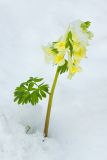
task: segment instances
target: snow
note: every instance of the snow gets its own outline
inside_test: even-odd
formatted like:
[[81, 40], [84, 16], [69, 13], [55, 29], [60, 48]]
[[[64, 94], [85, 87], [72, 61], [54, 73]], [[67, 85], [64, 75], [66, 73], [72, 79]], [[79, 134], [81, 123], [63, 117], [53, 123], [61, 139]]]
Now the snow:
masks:
[[[0, 160], [72, 160], [107, 160], [107, 83], [107, 56], [106, 52], [107, 48], [107, 24], [106, 20], [107, 8], [107, 0], [92, 0], [88, 1], [82, 0], [38, 0], [0, 0], [0, 97]], [[44, 140], [42, 133], [43, 129], [47, 104], [47, 100], [45, 100], [35, 107], [30, 106], [32, 105], [19, 106], [13, 102], [13, 92], [16, 86], [31, 76], [37, 76], [44, 77], [47, 83], [51, 85], [55, 70], [52, 65], [46, 65], [44, 61], [44, 54], [41, 48], [41, 46], [56, 39], [65, 32], [67, 25], [77, 19], [88, 20], [92, 22], [91, 30], [94, 32], [94, 38], [92, 41], [88, 50], [88, 58], [82, 62], [83, 72], [75, 76], [72, 80], [67, 80], [67, 73], [59, 77], [58, 84], [56, 90], [52, 109], [51, 120], [49, 131], [49, 137]]]

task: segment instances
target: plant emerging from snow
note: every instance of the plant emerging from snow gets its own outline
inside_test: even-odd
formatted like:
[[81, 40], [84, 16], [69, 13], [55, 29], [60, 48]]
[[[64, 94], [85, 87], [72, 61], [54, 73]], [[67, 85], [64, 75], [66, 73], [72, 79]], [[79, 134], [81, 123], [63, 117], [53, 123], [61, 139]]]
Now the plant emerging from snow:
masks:
[[92, 31], [91, 33], [88, 29], [90, 25], [90, 22], [88, 21], [84, 22], [79, 20], [77, 21], [76, 21], [69, 26], [65, 34], [58, 39], [58, 40], [53, 42], [47, 46], [44, 46], [43, 49], [45, 53], [45, 58], [47, 62], [51, 62], [53, 64], [57, 66], [57, 68], [56, 72], [52, 86], [50, 93], [48, 85], [43, 82], [43, 78], [35, 78], [31, 77], [28, 81], [23, 83], [18, 87], [15, 90], [14, 94], [15, 98], [14, 101], [17, 101], [19, 105], [20, 104], [25, 104], [30, 103], [33, 105], [37, 104], [42, 98], [45, 98], [47, 94], [49, 94], [49, 98], [47, 111], [45, 123], [44, 132], [44, 136], [46, 137], [48, 136], [48, 132], [52, 103], [54, 92], [59, 74], [61, 74], [67, 72], [68, 72], [68, 78], [70, 79], [77, 73], [81, 71], [81, 68], [80, 63], [82, 59], [86, 58], [86, 54], [87, 48], [89, 44], [89, 40], [91, 40], [93, 36]]

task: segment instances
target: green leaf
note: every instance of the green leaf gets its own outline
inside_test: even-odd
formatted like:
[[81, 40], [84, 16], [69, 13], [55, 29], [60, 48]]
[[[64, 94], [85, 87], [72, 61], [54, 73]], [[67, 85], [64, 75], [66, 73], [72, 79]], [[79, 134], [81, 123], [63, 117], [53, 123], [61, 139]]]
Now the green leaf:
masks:
[[19, 98], [17, 95], [14, 99], [14, 102], [16, 102]]
[[83, 31], [87, 31], [87, 30], [89, 27], [91, 23], [90, 21], [85, 21], [87, 22], [83, 22], [81, 25], [81, 27]]
[[55, 48], [53, 48], [52, 50], [56, 55], [58, 52], [59, 51]]
[[72, 39], [72, 34], [70, 30], [67, 35], [66, 41], [65, 48], [68, 48], [72, 54], [73, 49], [73, 45], [72, 44], [73, 40]]
[[70, 30], [68, 33], [68, 37], [67, 38], [72, 40], [72, 34]]
[[40, 90], [40, 92], [42, 96], [42, 97], [46, 97], [46, 93], [44, 91]]
[[42, 99], [47, 97], [45, 96], [49, 93], [49, 89], [48, 85], [43, 82], [42, 83], [43, 79], [44, 78], [30, 77], [28, 81], [21, 83], [20, 86], [16, 87], [15, 91], [14, 92], [14, 102], [17, 102], [18, 104], [22, 104], [22, 105], [30, 103], [33, 105], [35, 105], [40, 101], [38, 100], [42, 100]]
[[34, 82], [39, 82], [43, 80], [43, 78], [33, 78]]
[[28, 90], [32, 90], [32, 89], [34, 85], [34, 83], [32, 81], [28, 86]]
[[61, 66], [58, 66], [58, 70], [60, 74], [64, 73], [68, 71], [68, 62], [69, 61], [65, 60], [65, 64]]

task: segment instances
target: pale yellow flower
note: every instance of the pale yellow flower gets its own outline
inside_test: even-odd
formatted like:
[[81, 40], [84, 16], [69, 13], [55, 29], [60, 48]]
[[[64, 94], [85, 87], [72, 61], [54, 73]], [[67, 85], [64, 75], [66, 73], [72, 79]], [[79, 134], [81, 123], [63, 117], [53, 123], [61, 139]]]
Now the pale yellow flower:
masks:
[[60, 66], [64, 65], [65, 62], [64, 55], [63, 53], [58, 53], [60, 54], [56, 54], [54, 61], [56, 65], [57, 64]]
[[54, 54], [54, 50], [53, 52], [52, 49], [48, 47], [43, 47], [43, 49], [45, 52], [46, 53], [50, 54]]
[[75, 59], [81, 59], [86, 57], [86, 50], [83, 46], [79, 45], [78, 48], [75, 48], [74, 46], [74, 53]]
[[56, 42], [54, 46], [58, 51], [65, 51], [65, 41], [58, 41], [60, 42]]
[[68, 55], [68, 69], [69, 73], [68, 78], [70, 78], [71, 79], [74, 74], [81, 71], [81, 67], [79, 65], [80, 61], [77, 61], [70, 56], [70, 52]]
[[79, 66], [72, 65], [74, 66], [71, 66], [71, 67], [69, 71], [71, 74], [74, 74], [82, 70], [81, 69]]
[[53, 42], [49, 45], [46, 47], [44, 47], [45, 55], [45, 59], [46, 57], [47, 61], [51, 62], [56, 65], [64, 67], [63, 68], [63, 71], [65, 66], [65, 71], [67, 71], [68, 69], [69, 74], [69, 78], [72, 78], [73, 75], [81, 71], [80, 63], [82, 59], [86, 58], [86, 53], [89, 42], [89, 41], [93, 36], [92, 32], [89, 31], [90, 22], [89, 21], [83, 22], [79, 20], [71, 24], [67, 30], [67, 32], [57, 41]]
[[45, 61], [49, 63], [49, 62], [53, 62], [55, 57], [55, 53], [48, 47], [43, 47], [43, 49], [45, 53]]
[[75, 74], [81, 71], [82, 70], [80, 66], [75, 65], [71, 65], [69, 68], [69, 73], [68, 78], [70, 78], [71, 79], [74, 75]]

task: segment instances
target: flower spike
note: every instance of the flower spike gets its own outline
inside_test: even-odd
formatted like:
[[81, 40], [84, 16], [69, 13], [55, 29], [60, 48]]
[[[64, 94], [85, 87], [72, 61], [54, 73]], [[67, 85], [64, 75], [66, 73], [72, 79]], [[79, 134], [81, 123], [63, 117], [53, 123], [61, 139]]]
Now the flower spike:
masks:
[[[89, 44], [89, 40], [91, 40], [93, 36], [93, 33], [90, 31], [88, 29], [91, 23], [92, 22], [87, 21], [85, 22], [78, 20], [69, 25], [69, 26], [66, 33], [57, 41], [53, 42], [47, 46], [44, 47], [45, 55], [45, 57], [48, 62], [52, 62], [55, 65], [60, 66], [60, 70], [62, 65], [63, 69], [65, 65], [66, 67], [68, 68], [64, 70], [67, 71], [68, 71], [68, 77], [71, 79], [73, 75], [74, 75], [78, 72], [81, 71], [80, 63], [82, 59], [86, 58], [86, 54], [87, 48]], [[67, 67], [65, 64], [66, 61], [67, 65]]]

